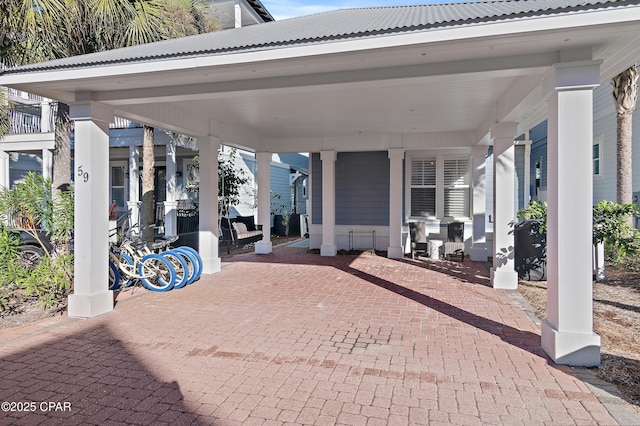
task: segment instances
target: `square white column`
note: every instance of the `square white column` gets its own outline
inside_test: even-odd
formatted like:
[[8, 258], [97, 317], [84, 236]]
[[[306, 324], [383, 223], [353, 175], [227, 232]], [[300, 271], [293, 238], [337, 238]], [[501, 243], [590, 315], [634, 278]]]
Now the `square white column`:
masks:
[[475, 146], [472, 150], [473, 186], [473, 221], [472, 244], [470, 258], [473, 261], [487, 262], [488, 258], [488, 250], [486, 244], [486, 231], [485, 227], [486, 213], [486, 168], [487, 146]]
[[139, 169], [140, 163], [139, 147], [135, 146], [129, 146], [129, 199], [127, 203], [127, 207], [131, 212], [131, 221], [132, 231], [136, 234], [140, 233], [140, 229], [134, 225], [139, 225], [141, 201], [140, 200], [140, 173]]
[[68, 299], [68, 315], [72, 317], [93, 317], [113, 310], [113, 294], [108, 288], [108, 257], [109, 245], [108, 240], [109, 226], [108, 221], [109, 199], [109, 124], [113, 119], [112, 111], [101, 105], [93, 102], [71, 105], [70, 116], [75, 122], [75, 151], [74, 174], [75, 207], [74, 240], [74, 281], [73, 292]]
[[9, 172], [9, 153], [5, 151], [0, 151], [0, 188], [4, 187], [8, 188], [10, 183]]
[[335, 236], [335, 163], [337, 156], [336, 151], [321, 151], [322, 171], [322, 235], [321, 256], [337, 256], [337, 248]]
[[515, 249], [513, 227], [515, 219], [515, 155], [514, 140], [518, 129], [515, 123], [499, 123], [491, 131], [491, 137], [493, 141], [493, 177], [494, 191], [493, 195], [494, 207], [494, 242], [493, 265], [491, 272], [491, 281], [494, 288], [517, 289], [518, 277], [515, 268]]
[[220, 148], [220, 139], [213, 137], [199, 137], [197, 142], [199, 150], [199, 253], [203, 262], [203, 273], [210, 274], [220, 271], [221, 263], [219, 256], [218, 213], [218, 152]]
[[262, 225], [263, 239], [255, 244], [255, 254], [268, 254], [272, 252], [272, 246], [270, 233], [271, 215], [270, 172], [272, 154], [269, 152], [258, 152], [256, 155], [258, 170], [258, 224]]
[[47, 149], [42, 149], [42, 174], [45, 179], [53, 179], [53, 154], [51, 150]]
[[165, 223], [164, 227], [166, 236], [173, 236], [177, 235], [177, 212], [176, 189], [176, 150], [175, 141], [171, 140], [166, 145], [166, 199], [164, 203], [165, 211]]
[[389, 214], [389, 237], [388, 258], [392, 258], [399, 259], [404, 257], [404, 250], [402, 244], [402, 205], [403, 183], [403, 162], [405, 154], [405, 149], [388, 149], [388, 156], [390, 163], [390, 188], [389, 201], [390, 205]]
[[548, 148], [547, 278], [547, 320], [542, 323], [542, 348], [556, 363], [581, 366], [594, 366], [600, 364], [600, 337], [593, 332], [592, 257], [592, 210], [593, 196], [592, 188], [593, 90], [600, 82], [599, 62], [590, 62], [556, 65], [552, 81], [555, 87], [548, 101]]

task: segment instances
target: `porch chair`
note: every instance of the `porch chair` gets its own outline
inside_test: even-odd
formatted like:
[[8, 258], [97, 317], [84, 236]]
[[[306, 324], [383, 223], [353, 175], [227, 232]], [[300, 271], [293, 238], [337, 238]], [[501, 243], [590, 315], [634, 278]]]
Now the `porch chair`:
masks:
[[464, 260], [464, 222], [450, 222], [447, 227], [447, 240], [442, 247], [444, 260], [452, 260], [460, 262]]
[[411, 250], [411, 257], [415, 260], [416, 253], [421, 252], [426, 256], [429, 251], [429, 244], [426, 238], [425, 226], [425, 222], [410, 222], [409, 225], [410, 234]]

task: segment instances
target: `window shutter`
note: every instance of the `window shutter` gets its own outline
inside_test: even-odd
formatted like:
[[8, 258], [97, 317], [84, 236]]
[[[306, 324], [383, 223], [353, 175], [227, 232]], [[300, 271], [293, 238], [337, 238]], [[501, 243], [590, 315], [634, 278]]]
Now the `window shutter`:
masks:
[[411, 188], [411, 216], [435, 216], [436, 198], [436, 192], [435, 188]]
[[445, 159], [444, 164], [444, 217], [468, 217], [470, 210], [470, 159], [466, 158], [460, 158], [458, 159]]
[[436, 210], [436, 157], [420, 157], [418, 158], [413, 158], [411, 164], [411, 216], [435, 216]]
[[412, 167], [411, 186], [436, 186], [436, 162], [435, 158], [414, 158], [412, 161]]

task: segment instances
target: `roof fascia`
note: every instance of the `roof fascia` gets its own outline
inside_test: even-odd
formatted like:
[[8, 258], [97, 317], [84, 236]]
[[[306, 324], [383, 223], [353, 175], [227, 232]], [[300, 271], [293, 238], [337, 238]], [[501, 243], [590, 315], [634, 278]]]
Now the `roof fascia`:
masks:
[[114, 105], [135, 103], [180, 101], [202, 99], [210, 99], [217, 94], [221, 96], [233, 93], [264, 91], [272, 92], [297, 87], [309, 87], [351, 83], [366, 84], [384, 80], [404, 79], [462, 75], [472, 73], [476, 74], [509, 73], [515, 70], [528, 70], [547, 67], [559, 61], [558, 52], [545, 52], [545, 53], [497, 58], [488, 58], [456, 61], [439, 63], [352, 70], [302, 75], [264, 78], [260, 79], [204, 83], [187, 85], [165, 86], [161, 88], [146, 88], [131, 90], [120, 90], [93, 93], [92, 99]]

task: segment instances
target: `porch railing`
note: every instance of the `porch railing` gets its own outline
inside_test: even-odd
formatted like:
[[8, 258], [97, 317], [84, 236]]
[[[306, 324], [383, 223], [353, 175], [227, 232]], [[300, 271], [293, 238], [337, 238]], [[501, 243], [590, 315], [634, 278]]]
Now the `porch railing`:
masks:
[[42, 113], [42, 106], [38, 104], [34, 105], [15, 103], [10, 112], [11, 122], [10, 121], [9, 134], [23, 134], [42, 133], [44, 128], [47, 131], [53, 132], [55, 128], [55, 120], [57, 109], [57, 102], [49, 102], [50, 113], [46, 123], [43, 122]]

